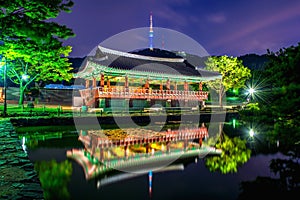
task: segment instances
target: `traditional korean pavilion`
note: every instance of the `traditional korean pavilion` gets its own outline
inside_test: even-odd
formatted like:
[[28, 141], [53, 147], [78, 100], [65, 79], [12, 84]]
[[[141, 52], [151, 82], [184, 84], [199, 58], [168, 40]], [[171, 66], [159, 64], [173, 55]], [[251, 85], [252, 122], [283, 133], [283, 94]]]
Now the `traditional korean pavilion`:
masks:
[[130, 52], [124, 52], [104, 47], [99, 45], [93, 55], [86, 58], [84, 66], [82, 70], [75, 74], [75, 78], [80, 78], [85, 80], [85, 89], [79, 91], [85, 105], [91, 107], [108, 109], [111, 107], [117, 107], [121, 108], [125, 106], [134, 109], [148, 108], [156, 104], [159, 104], [165, 107], [175, 108], [186, 107], [193, 107], [204, 104], [208, 97], [208, 92], [202, 90], [203, 82], [222, 78], [218, 72], [207, 71], [191, 64], [183, 57], [177, 53], [157, 48], [153, 48], [152, 39], [153, 35], [152, 22], [152, 15], [150, 19], [151, 22], [149, 36], [150, 43], [148, 48], [137, 50]]

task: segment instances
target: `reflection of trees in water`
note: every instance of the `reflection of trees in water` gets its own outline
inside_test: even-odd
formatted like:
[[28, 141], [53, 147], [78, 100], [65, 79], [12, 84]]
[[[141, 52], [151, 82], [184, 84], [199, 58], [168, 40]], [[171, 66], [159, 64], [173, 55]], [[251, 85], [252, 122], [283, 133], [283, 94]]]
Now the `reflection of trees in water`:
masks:
[[230, 138], [222, 132], [222, 140], [220, 140], [215, 145], [217, 149], [222, 149], [222, 152], [220, 156], [209, 156], [205, 158], [205, 164], [211, 172], [219, 171], [224, 174], [229, 173], [237, 172], [237, 168], [245, 163], [249, 160], [251, 154], [251, 150], [247, 148], [246, 144], [246, 140], [243, 140], [237, 137], [231, 138]]
[[54, 160], [50, 161], [39, 161], [35, 163], [34, 167], [38, 174], [44, 193], [44, 197], [46, 200], [51, 199], [70, 199], [70, 195], [68, 191], [67, 185], [70, 180], [70, 178], [72, 174], [72, 165], [70, 161], [66, 160], [60, 163], [58, 163]]
[[300, 167], [299, 156], [291, 152], [290, 156], [286, 159], [273, 159], [270, 164], [270, 169], [274, 174], [279, 175], [279, 178], [263, 177], [258, 176], [255, 180], [251, 181], [247, 181], [240, 183], [242, 191], [239, 196], [239, 199], [252, 198], [259, 197], [262, 193], [264, 196], [273, 197], [277, 199], [282, 198], [291, 199], [300, 194]]
[[[300, 151], [299, 138], [300, 134], [294, 120], [293, 123], [287, 123], [280, 120], [272, 120], [272, 124], [265, 124], [265, 130], [260, 132], [259, 143], [257, 138], [253, 138], [255, 145], [256, 154], [280, 152], [286, 157], [280, 158], [272, 159], [269, 166], [272, 173], [279, 176], [279, 178], [265, 177], [258, 176], [255, 180], [249, 181], [241, 182], [241, 192], [238, 199], [253, 198], [258, 197], [262, 193], [269, 197], [273, 197], [277, 199], [282, 197], [283, 198], [292, 199], [295, 195], [299, 195], [300, 191]], [[258, 121], [261, 118], [257, 118]]]
[[[254, 150], [256, 154], [266, 154], [279, 152], [283, 154], [285, 158], [280, 158], [272, 159], [269, 166], [272, 173], [279, 176], [279, 178], [267, 177], [258, 176], [255, 180], [241, 182], [240, 185], [241, 192], [238, 199], [246, 199], [259, 197], [263, 194], [269, 197], [273, 197], [277, 199], [282, 197], [290, 199], [295, 195], [300, 193], [300, 159], [299, 132], [294, 130], [294, 125], [286, 123], [285, 124], [277, 120], [272, 120], [272, 124], [265, 124], [259, 127], [259, 134], [255, 135], [252, 139], [248, 141], [252, 150]], [[259, 121], [260, 117], [256, 119]]]

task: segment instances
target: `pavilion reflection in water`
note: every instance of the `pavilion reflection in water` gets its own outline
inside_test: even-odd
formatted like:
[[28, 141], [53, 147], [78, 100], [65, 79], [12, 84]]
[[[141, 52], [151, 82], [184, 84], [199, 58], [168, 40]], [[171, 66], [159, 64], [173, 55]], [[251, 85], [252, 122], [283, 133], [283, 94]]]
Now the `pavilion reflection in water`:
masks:
[[126, 129], [98, 130], [80, 131], [79, 135], [79, 139], [84, 145], [85, 149], [74, 149], [67, 151], [67, 157], [73, 159], [83, 167], [87, 181], [94, 178], [98, 179], [97, 186], [101, 186], [125, 179], [131, 178], [137, 176], [148, 173], [150, 185], [152, 181], [152, 172], [157, 172], [171, 170], [184, 170], [184, 165], [179, 160], [185, 158], [194, 158], [203, 157], [209, 154], [218, 154], [221, 152], [203, 143], [208, 137], [208, 131], [204, 124], [200, 127], [190, 127], [181, 128], [176, 130], [168, 129], [164, 131], [155, 131], [141, 128], [137, 129], [130, 128]]

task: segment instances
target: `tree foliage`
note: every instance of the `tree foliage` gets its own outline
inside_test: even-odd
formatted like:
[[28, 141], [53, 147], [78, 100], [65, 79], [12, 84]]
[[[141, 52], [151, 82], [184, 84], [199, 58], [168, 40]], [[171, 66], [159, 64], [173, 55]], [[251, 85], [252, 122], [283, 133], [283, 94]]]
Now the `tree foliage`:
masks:
[[266, 72], [265, 76], [271, 77], [272, 86], [273, 90], [273, 100], [272, 104], [273, 114], [279, 117], [287, 119], [291, 119], [299, 116], [300, 108], [300, 99], [299, 95], [300, 91], [300, 77], [298, 71], [300, 67], [300, 42], [296, 47], [292, 46], [288, 48], [281, 49], [277, 52], [272, 52], [268, 51], [268, 54], [270, 61], [266, 67]]
[[227, 90], [232, 89], [238, 89], [244, 86], [245, 85], [245, 81], [251, 76], [251, 72], [249, 68], [248, 68], [243, 65], [241, 60], [240, 60], [236, 57], [229, 57], [225, 55], [223, 56], [218, 56], [220, 57], [215, 56], [209, 57], [206, 62], [206, 66], [205, 69], [208, 70], [213, 71], [217, 71], [222, 74], [222, 80], [220, 80], [210, 81], [206, 83], [209, 87], [215, 90], [219, 93], [219, 95], [220, 107], [222, 104], [222, 98]]
[[268, 51], [268, 55], [269, 61], [265, 67], [265, 71], [264, 76], [270, 78], [271, 98], [270, 96], [271, 102], [270, 104], [261, 104], [261, 110], [265, 112], [260, 115], [265, 115], [274, 118], [274, 133], [281, 134], [283, 130], [287, 130], [288, 133], [297, 135], [299, 141], [300, 139], [300, 134], [299, 136], [300, 128], [300, 95], [299, 97], [300, 89], [300, 77], [298, 72], [297, 72], [300, 67], [300, 42], [298, 45], [280, 49], [279, 51], [275, 52]]
[[299, 74], [297, 73], [300, 66], [300, 44], [299, 42], [297, 46], [291, 46], [287, 48], [281, 48], [279, 51], [275, 52], [268, 50], [268, 57], [270, 61], [269, 61], [265, 67], [266, 74], [264, 75], [269, 76], [270, 76], [274, 86], [280, 87], [283, 86], [287, 86], [292, 83], [296, 83], [299, 84], [300, 82], [299, 78]]
[[[13, 0], [1, 2], [0, 17], [0, 24], [1, 28], [0, 37], [0, 53], [2, 56], [2, 64], [4, 60], [7, 67], [7, 75], [12, 81], [20, 86], [20, 99], [19, 103], [23, 104], [23, 93], [25, 89], [31, 82], [41, 80], [49, 80], [53, 81], [64, 80], [70, 80], [72, 76], [70, 73], [71, 67], [67, 57], [71, 51], [71, 46], [63, 46], [62, 41], [75, 35], [72, 30], [63, 25], [50, 21], [57, 17], [62, 11], [71, 12], [70, 8], [73, 6], [73, 2], [69, 0], [57, 0], [49, 1], [39, 0], [33, 1]], [[25, 76], [28, 80], [23, 80]]]

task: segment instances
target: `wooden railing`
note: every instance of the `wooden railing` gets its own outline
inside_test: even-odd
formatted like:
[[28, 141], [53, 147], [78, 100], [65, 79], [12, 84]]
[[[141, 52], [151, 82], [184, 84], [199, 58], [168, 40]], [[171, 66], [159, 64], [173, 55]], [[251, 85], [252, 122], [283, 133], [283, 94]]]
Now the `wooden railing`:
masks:
[[79, 139], [86, 147], [90, 147], [91, 145], [95, 145], [96, 148], [106, 148], [116, 146], [128, 146], [138, 144], [154, 143], [159, 142], [171, 142], [189, 140], [202, 139], [208, 137], [208, 131], [206, 127], [201, 127], [199, 128], [179, 130], [171, 130], [159, 132], [160, 135], [151, 135], [153, 136], [145, 135], [134, 135], [128, 136], [122, 139], [110, 139], [106, 136], [102, 137], [93, 134], [83, 135], [80, 132]]
[[200, 91], [193, 91], [171, 90], [155, 90], [151, 89], [131, 88], [120, 88], [114, 87], [116, 88], [95, 87], [97, 88], [85, 89], [80, 91], [81, 96], [86, 99], [91, 98], [113, 98], [136, 99], [149, 99], [172, 100], [195, 100], [202, 101], [207, 99], [208, 97], [208, 92]]

